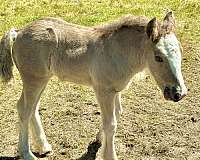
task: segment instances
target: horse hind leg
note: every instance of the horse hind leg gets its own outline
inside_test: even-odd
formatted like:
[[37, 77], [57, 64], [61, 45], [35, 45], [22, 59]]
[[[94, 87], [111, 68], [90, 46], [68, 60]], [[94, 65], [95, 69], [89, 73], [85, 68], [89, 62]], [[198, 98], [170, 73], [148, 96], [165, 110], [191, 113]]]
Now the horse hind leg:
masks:
[[121, 92], [118, 92], [115, 98], [115, 113], [117, 120], [119, 120], [121, 113], [122, 115], [123, 109], [121, 103]]
[[32, 79], [29, 77], [30, 78], [29, 81], [23, 81], [23, 89], [22, 94], [17, 104], [17, 108], [19, 116], [19, 152], [24, 159], [27, 160], [35, 160], [37, 159], [33, 154], [30, 149], [29, 136], [29, 128], [30, 122], [34, 113], [36, 109], [37, 103], [40, 97], [41, 93], [46, 85], [48, 81], [49, 80], [46, 80]]
[[27, 108], [26, 107], [24, 100], [24, 93], [23, 90], [20, 99], [18, 100], [17, 107], [18, 112], [19, 116], [19, 138], [18, 151], [20, 155], [21, 156], [25, 159], [30, 160], [37, 160], [37, 159], [32, 153], [30, 149], [30, 147], [28, 139], [28, 122], [30, 118], [31, 111]]
[[52, 152], [52, 147], [48, 142], [43, 128], [42, 125], [39, 113], [39, 108], [40, 104], [39, 99], [36, 107], [35, 113], [33, 113], [31, 120], [31, 129], [33, 141], [36, 151], [37, 152], [41, 155], [43, 154], [47, 154], [51, 152]]

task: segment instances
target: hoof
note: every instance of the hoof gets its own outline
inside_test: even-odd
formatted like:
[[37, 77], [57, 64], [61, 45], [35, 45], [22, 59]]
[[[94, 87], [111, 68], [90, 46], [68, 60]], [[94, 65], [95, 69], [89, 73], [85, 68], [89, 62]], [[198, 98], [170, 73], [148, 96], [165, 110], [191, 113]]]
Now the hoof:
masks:
[[41, 155], [52, 155], [53, 151], [52, 153], [52, 146], [51, 145], [47, 143], [48, 144], [46, 144], [41, 148], [40, 149], [38, 153]]
[[38, 159], [30, 150], [27, 154], [23, 154], [23, 152], [19, 150], [17, 152], [17, 159], [22, 160], [38, 160]]
[[32, 152], [23, 156], [24, 160], [39, 160]]

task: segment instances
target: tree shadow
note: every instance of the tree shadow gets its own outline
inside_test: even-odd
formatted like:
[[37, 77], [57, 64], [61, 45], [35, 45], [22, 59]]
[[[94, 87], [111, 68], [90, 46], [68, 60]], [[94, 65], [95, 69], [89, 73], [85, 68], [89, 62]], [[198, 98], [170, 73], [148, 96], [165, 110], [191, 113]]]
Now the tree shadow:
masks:
[[87, 152], [83, 154], [80, 158], [76, 159], [77, 160], [95, 160], [96, 159], [96, 155], [98, 151], [101, 146], [101, 142], [97, 140], [92, 142], [91, 142], [88, 147], [87, 150]]

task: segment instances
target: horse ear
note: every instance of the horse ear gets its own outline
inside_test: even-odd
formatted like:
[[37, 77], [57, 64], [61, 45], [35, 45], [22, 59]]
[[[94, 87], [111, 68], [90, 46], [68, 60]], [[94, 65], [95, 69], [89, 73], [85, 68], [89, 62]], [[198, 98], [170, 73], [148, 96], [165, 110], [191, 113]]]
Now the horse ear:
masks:
[[149, 38], [154, 42], [157, 38], [159, 34], [158, 31], [158, 24], [156, 18], [153, 18], [152, 21], [151, 19], [147, 25], [146, 32]]
[[175, 29], [175, 18], [172, 12], [171, 11], [167, 13], [164, 19], [163, 23], [163, 27], [166, 31], [166, 32], [170, 33], [168, 32], [173, 32]]

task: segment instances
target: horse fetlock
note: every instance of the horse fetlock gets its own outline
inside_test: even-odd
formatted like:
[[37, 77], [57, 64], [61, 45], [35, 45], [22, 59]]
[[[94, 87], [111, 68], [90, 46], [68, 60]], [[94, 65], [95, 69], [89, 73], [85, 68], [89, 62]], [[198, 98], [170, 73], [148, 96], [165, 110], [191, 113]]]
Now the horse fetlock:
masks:
[[103, 150], [103, 159], [106, 160], [117, 160], [118, 159], [117, 156], [114, 146], [112, 147], [105, 146], [105, 145], [104, 143]]
[[18, 146], [17, 155], [20, 155], [18, 156], [23, 157], [23, 151], [21, 143], [19, 143]]
[[48, 154], [52, 152], [52, 147], [48, 142], [44, 143], [40, 144], [42, 143], [38, 143], [34, 142], [34, 147], [35, 151], [41, 155], [46, 154]]
[[22, 141], [19, 141], [17, 155], [23, 159], [26, 160], [39, 160], [37, 158], [32, 152], [29, 147], [24, 147], [21, 142]]

